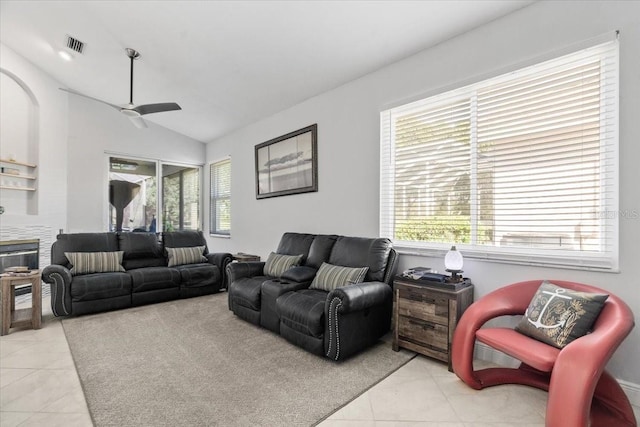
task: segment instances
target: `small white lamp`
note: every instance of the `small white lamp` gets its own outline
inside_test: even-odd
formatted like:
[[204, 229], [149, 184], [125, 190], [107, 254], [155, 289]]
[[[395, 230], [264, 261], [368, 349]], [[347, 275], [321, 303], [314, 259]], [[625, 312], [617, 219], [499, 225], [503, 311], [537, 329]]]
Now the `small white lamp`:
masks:
[[461, 253], [457, 250], [454, 244], [445, 256], [444, 262], [446, 271], [452, 273], [451, 278], [452, 282], [457, 282], [461, 280], [458, 274], [463, 272], [462, 268], [463, 266], [463, 257]]

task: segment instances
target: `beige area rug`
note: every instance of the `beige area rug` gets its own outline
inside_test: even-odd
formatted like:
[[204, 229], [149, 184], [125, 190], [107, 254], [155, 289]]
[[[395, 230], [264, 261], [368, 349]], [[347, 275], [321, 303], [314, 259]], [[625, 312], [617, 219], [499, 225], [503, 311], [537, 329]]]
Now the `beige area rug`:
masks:
[[339, 364], [316, 356], [294, 346], [275, 334], [240, 320], [227, 309], [227, 293], [213, 295], [67, 319], [62, 322], [95, 426], [307, 426], [316, 424], [409, 361], [415, 354], [407, 351], [394, 352], [388, 342], [382, 342]]

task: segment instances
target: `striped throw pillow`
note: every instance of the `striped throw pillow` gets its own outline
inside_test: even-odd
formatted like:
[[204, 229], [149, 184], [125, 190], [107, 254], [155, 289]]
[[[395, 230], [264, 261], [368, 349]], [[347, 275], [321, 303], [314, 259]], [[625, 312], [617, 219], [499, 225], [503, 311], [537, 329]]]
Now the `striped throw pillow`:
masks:
[[115, 251], [113, 252], [64, 252], [72, 267], [70, 271], [72, 275], [76, 275], [107, 272], [123, 272], [126, 270], [121, 265], [124, 251]]
[[264, 274], [267, 276], [276, 277], [280, 277], [284, 272], [293, 267], [300, 265], [303, 255], [286, 255], [278, 254], [271, 252], [268, 257], [264, 267]]
[[369, 267], [355, 268], [346, 267], [333, 265], [323, 262], [309, 288], [330, 291], [340, 287], [363, 282]]
[[197, 247], [166, 248], [168, 256], [168, 266], [170, 267], [180, 265], [200, 263], [204, 263], [208, 262], [207, 258], [203, 256], [205, 246], [195, 246]]

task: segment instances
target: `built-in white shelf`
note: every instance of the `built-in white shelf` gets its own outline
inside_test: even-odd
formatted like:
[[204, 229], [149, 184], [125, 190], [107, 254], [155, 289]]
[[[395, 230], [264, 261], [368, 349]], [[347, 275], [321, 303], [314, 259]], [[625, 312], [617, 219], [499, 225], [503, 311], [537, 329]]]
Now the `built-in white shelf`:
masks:
[[20, 166], [24, 166], [32, 168], [36, 168], [37, 166], [38, 165], [21, 162], [15, 161], [14, 160], [4, 159], [0, 158], [0, 161], [1, 163], [18, 165]]
[[0, 176], [4, 176], [8, 177], [19, 178], [27, 179], [31, 180], [35, 180], [36, 178], [35, 176], [27, 175], [16, 174], [4, 173], [0, 173]]
[[14, 179], [34, 181], [38, 177], [28, 174], [31, 170], [36, 168], [37, 165], [9, 159], [0, 158], [0, 163], [4, 165], [12, 165], [17, 167], [15, 168], [3, 167], [2, 170], [12, 169], [13, 172], [19, 172], [15, 173], [0, 172], [0, 177], [6, 177], [4, 182], [0, 184], [0, 189], [7, 190], [30, 191], [36, 191], [35, 184], [33, 187], [26, 185], [28, 181], [21, 185], [16, 185], [18, 181], [11, 182], [12, 185], [7, 185], [8, 183], [6, 180], [10, 178]]
[[17, 186], [6, 186], [2, 185], [4, 186], [0, 186], [0, 189], [13, 190], [31, 191], [35, 191], [36, 189], [36, 188]]

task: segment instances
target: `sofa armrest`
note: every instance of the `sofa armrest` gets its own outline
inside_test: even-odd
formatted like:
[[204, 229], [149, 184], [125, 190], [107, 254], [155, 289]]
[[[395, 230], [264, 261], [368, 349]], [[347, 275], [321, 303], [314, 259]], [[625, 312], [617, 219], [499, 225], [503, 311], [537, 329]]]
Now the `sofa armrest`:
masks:
[[227, 277], [229, 281], [229, 284], [239, 279], [246, 277], [260, 276], [263, 275], [264, 268], [265, 262], [232, 262], [227, 265]]
[[221, 275], [221, 283], [223, 288], [227, 288], [227, 267], [232, 261], [232, 255], [229, 253], [207, 253], [206, 257], [209, 263], [218, 267], [220, 271]]
[[52, 311], [55, 316], [66, 316], [72, 314], [71, 299], [71, 294], [70, 289], [72, 280], [72, 276], [69, 269], [60, 265], [53, 264], [44, 268], [42, 274], [42, 279], [45, 283], [49, 283], [51, 287], [51, 301]]
[[281, 279], [288, 281], [299, 283], [310, 283], [313, 279], [317, 273], [317, 269], [311, 267], [303, 266], [297, 266], [287, 270], [282, 274]]
[[338, 288], [330, 292], [325, 302], [325, 315], [327, 319], [328, 338], [325, 342], [325, 355], [335, 361], [343, 359], [369, 346], [390, 330], [390, 326], [393, 291], [390, 286], [383, 282], [364, 282]]
[[337, 299], [336, 306], [339, 314], [360, 311], [378, 305], [382, 304], [392, 299], [392, 290], [390, 286], [382, 282], [364, 282], [337, 288], [330, 292], [326, 301], [325, 313], [329, 311], [330, 306], [335, 299]]

